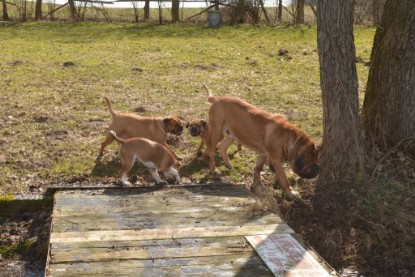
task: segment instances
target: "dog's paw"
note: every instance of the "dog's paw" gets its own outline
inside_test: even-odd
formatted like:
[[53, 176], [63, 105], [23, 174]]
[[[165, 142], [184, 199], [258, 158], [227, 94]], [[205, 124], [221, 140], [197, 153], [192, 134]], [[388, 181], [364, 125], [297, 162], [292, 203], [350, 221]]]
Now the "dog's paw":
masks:
[[216, 169], [212, 171], [212, 170], [209, 171], [211, 175], [220, 175], [221, 173], [221, 171], [219, 169], [215, 168]]
[[120, 184], [121, 186], [130, 187], [132, 186], [130, 182], [128, 181], [120, 181]]
[[287, 192], [287, 196], [289, 200], [295, 201], [296, 200], [300, 200], [301, 198], [300, 193], [297, 192], [297, 191], [291, 190], [293, 191]]
[[160, 180], [162, 181], [156, 181], [157, 186], [158, 185], [162, 185], [163, 186], [168, 184], [168, 182], [164, 180]]
[[232, 169], [232, 165], [228, 163], [229, 164], [225, 163], [225, 167], [228, 169]]

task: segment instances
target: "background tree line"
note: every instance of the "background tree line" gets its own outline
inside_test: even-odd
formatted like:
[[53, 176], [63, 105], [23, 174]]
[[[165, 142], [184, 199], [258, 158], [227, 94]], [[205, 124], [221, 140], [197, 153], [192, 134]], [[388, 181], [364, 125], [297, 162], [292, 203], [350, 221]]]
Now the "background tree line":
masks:
[[[103, 4], [111, 2], [108, 0], [96, 1], [84, 0], [80, 1], [70, 0], [62, 5], [42, 0], [31, 1], [25, 0], [0, 0], [2, 2], [1, 9], [1, 19], [5, 21], [50, 20], [63, 20], [82, 21], [86, 20], [125, 21], [136, 21], [134, 22], [157, 20], [161, 22], [200, 21], [199, 11], [195, 14], [189, 14], [180, 8], [181, 0], [157, 1], [159, 9], [150, 10], [150, 0], [141, 1], [144, 5], [143, 9], [138, 8], [138, 1], [132, 1], [131, 17], [124, 17], [125, 9], [113, 8], [105, 8]], [[275, 8], [264, 7], [264, 0], [210, 0], [208, 9], [198, 9], [203, 11], [212, 10], [219, 10], [222, 15], [222, 22], [227, 24], [240, 23], [263, 23], [272, 24], [281, 23], [316, 24], [316, 12], [318, 0], [292, 0], [290, 5], [283, 6], [283, 0], [275, 0]], [[351, 6], [354, 24], [376, 25], [380, 20], [385, 0], [351, 0]], [[170, 3], [172, 8], [164, 8], [164, 3]]]

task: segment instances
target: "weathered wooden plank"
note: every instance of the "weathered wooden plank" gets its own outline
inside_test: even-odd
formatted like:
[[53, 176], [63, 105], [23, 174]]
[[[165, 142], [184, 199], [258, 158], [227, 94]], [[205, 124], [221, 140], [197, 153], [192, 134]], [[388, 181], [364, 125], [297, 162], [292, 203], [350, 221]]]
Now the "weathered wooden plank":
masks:
[[144, 200], [154, 199], [155, 202], [179, 202], [184, 200], [182, 199], [199, 202], [212, 201], [216, 202], [223, 201], [232, 201], [233, 199], [246, 201], [246, 199], [253, 198], [243, 186], [225, 186], [223, 190], [219, 189], [212, 190], [207, 186], [205, 190], [200, 187], [193, 187], [185, 189], [170, 189], [145, 192], [144, 193], [139, 190], [135, 193], [130, 190], [113, 190], [90, 193], [83, 191], [76, 192], [70, 191], [62, 192], [57, 195], [58, 199], [56, 208], [65, 207], [78, 200], [81, 198], [83, 200], [79, 203], [79, 207], [96, 206], [94, 205], [107, 203], [110, 205], [113, 203], [119, 204], [125, 201], [130, 201], [139, 203]]
[[175, 227], [160, 229], [126, 230], [110, 231], [99, 231], [77, 232], [58, 233], [52, 232], [50, 240], [51, 243], [58, 242], [70, 242], [93, 241], [106, 241], [129, 240], [138, 240], [161, 239], [175, 238], [206, 237], [240, 236], [279, 233], [291, 233], [295, 232], [286, 224], [271, 224], [256, 226], [249, 225], [235, 226], [218, 226], [206, 227], [184, 228], [173, 228]]
[[51, 262], [56, 263], [86, 262], [101, 261], [121, 260], [142, 259], [164, 259], [179, 258], [202, 257], [207, 257], [231, 255], [239, 254], [249, 252], [253, 256], [255, 252], [250, 244], [246, 242], [238, 243], [229, 243], [226, 241], [222, 241], [222, 243], [218, 242], [204, 243], [196, 242], [192, 244], [182, 245], [178, 244], [152, 247], [133, 247], [129, 246], [125, 247], [116, 247], [104, 248], [100, 247], [96, 248], [82, 248], [59, 251], [55, 251], [51, 256]]
[[274, 215], [268, 215], [256, 218], [248, 215], [244, 212], [238, 213], [232, 212], [216, 211], [208, 213], [205, 212], [188, 214], [184, 213], [148, 213], [144, 215], [138, 215], [132, 216], [129, 214], [107, 214], [107, 216], [102, 215], [98, 217], [96, 215], [75, 217], [71, 216], [60, 217], [59, 220], [54, 219], [53, 228], [54, 232], [68, 232], [93, 231], [139, 229], [149, 229], [164, 228], [168, 226], [183, 227], [206, 227], [214, 225], [219, 226], [259, 225], [263, 224], [265, 225], [282, 223], [282, 220]]
[[95, 209], [98, 207], [109, 210], [122, 207], [139, 207], [151, 209], [160, 206], [173, 208], [176, 207], [199, 206], [202, 204], [211, 207], [238, 206], [244, 205], [255, 202], [254, 198], [231, 197], [227, 197], [223, 196], [219, 197], [208, 196], [194, 197], [170, 197], [166, 196], [157, 198], [150, 196], [144, 198], [120, 197], [119, 199], [106, 196], [98, 196], [94, 199], [87, 199], [80, 196], [78, 197], [74, 197], [63, 199], [58, 199], [57, 203], [55, 207], [58, 210], [66, 210]]
[[178, 258], [172, 259], [132, 260], [124, 261], [115, 261], [80, 263], [69, 263], [51, 264], [48, 271], [48, 275], [57, 277], [60, 276], [248, 276], [273, 276], [273, 275], [258, 256], [250, 253], [238, 253], [234, 255], [207, 257]]
[[273, 234], [269, 235], [246, 236], [247, 239], [255, 249], [268, 267], [276, 276], [309, 277], [318, 277], [331, 276], [314, 258], [310, 253], [289, 234]]
[[248, 244], [244, 236], [240, 236], [236, 237], [216, 237], [194, 238], [180, 238], [178, 239], [174, 238], [155, 240], [113, 241], [102, 241], [80, 242], [71, 242], [67, 243], [63, 242], [62, 243], [58, 242], [52, 244], [50, 248], [54, 251], [67, 251], [71, 249], [86, 248], [110, 248], [112, 249], [117, 248], [140, 247], [145, 247], [149, 248], [153, 247], [176, 247], [180, 246], [187, 247], [197, 245], [216, 245], [225, 244], [230, 246], [230, 247], [243, 245]]
[[194, 205], [193, 207], [182, 207], [176, 209], [172, 207], [163, 207], [159, 206], [155, 208], [147, 208], [140, 206], [123, 207], [115, 208], [109, 210], [98, 206], [93, 209], [82, 209], [76, 210], [75, 208], [70, 210], [54, 210], [53, 217], [59, 220], [60, 217], [70, 217], [68, 216], [77, 217], [92, 217], [96, 216], [97, 220], [101, 217], [105, 217], [106, 214], [111, 214], [117, 216], [133, 217], [143, 215], [152, 214], [156, 215], [159, 214], [170, 213], [174, 212], [180, 214], [194, 214], [196, 215], [202, 213], [212, 214], [219, 211], [241, 213], [247, 214], [247, 210], [249, 209], [249, 205], [247, 206], [242, 205], [240, 206], [229, 206], [209, 207], [201, 205], [201, 206]]

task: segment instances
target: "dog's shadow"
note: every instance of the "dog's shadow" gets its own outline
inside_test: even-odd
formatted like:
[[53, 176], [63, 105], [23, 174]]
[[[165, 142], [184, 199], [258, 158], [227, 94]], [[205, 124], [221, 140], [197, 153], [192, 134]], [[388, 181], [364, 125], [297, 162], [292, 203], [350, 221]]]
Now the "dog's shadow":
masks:
[[[102, 157], [98, 157], [95, 161], [95, 165], [92, 170], [91, 173], [92, 176], [101, 177], [118, 177], [118, 175], [121, 169], [121, 163], [118, 157], [119, 156], [113, 156], [110, 160], [106, 159], [105, 158], [104, 162]], [[141, 165], [141, 164], [136, 162], [133, 167], [128, 173], [129, 176], [144, 175], [148, 173], [146, 170], [145, 166]]]
[[197, 172], [199, 172], [207, 168], [207, 163], [203, 161], [198, 160], [198, 158], [194, 158], [189, 162], [187, 162], [183, 164], [179, 167], [179, 172], [180, 176], [183, 176], [188, 177], [192, 175]]

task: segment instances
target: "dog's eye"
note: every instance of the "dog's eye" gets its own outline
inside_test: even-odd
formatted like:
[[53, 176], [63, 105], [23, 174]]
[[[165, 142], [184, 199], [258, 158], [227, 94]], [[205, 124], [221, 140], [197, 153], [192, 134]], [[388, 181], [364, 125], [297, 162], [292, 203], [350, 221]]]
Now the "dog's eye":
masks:
[[293, 166], [299, 170], [300, 170], [305, 166], [306, 162], [305, 156], [303, 155], [301, 155], [297, 160], [296, 158], [295, 165]]

